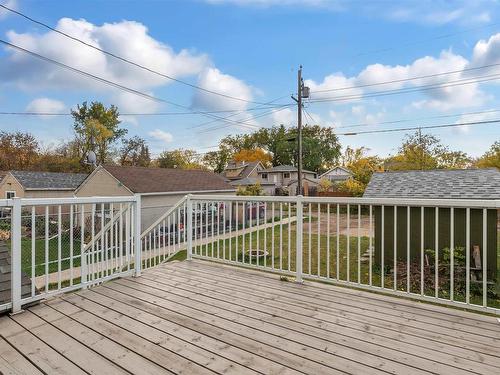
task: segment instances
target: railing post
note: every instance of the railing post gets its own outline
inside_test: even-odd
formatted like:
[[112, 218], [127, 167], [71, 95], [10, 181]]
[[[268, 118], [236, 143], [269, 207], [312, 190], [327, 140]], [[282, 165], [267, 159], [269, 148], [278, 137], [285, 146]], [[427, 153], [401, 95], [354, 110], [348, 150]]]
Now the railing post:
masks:
[[187, 208], [186, 223], [187, 245], [187, 260], [191, 260], [192, 258], [192, 250], [193, 242], [192, 244], [193, 232], [193, 207], [192, 203], [191, 194], [190, 194], [188, 195], [187, 196]]
[[[296, 283], [303, 283], [302, 276], [302, 262], [303, 248], [302, 250], [303, 244], [303, 196], [298, 194], [296, 204]], [[288, 224], [291, 225], [291, 222]]]
[[21, 302], [22, 294], [21, 290], [22, 286], [21, 277], [21, 219], [21, 199], [16, 197], [12, 199], [13, 203], [11, 221], [11, 242], [12, 250], [11, 261], [12, 259], [11, 268], [11, 292], [12, 314], [16, 314], [22, 311], [21, 308]]
[[135, 261], [135, 277], [141, 276], [142, 262], [142, 250], [141, 227], [141, 197], [140, 193], [135, 195], [136, 201], [135, 200], [134, 225], [134, 239]]

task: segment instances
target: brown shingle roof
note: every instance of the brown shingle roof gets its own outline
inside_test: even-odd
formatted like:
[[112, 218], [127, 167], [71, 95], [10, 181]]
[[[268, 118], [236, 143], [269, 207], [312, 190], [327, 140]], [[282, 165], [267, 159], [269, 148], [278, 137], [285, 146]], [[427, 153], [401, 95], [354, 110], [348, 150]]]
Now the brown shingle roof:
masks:
[[200, 170], [188, 170], [163, 168], [130, 167], [114, 166], [108, 165], [103, 167], [126, 187], [134, 193], [184, 192], [188, 192], [224, 190], [234, 191], [234, 188], [225, 181], [224, 177], [208, 171]]

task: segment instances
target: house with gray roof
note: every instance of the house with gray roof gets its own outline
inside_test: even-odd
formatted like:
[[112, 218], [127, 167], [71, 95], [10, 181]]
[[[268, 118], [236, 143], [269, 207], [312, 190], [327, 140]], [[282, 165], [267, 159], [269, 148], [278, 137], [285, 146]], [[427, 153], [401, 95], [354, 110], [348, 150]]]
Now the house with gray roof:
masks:
[[222, 174], [226, 179], [232, 182], [248, 178], [258, 178], [258, 171], [265, 169], [263, 165], [260, 161], [249, 162], [243, 161], [240, 162], [232, 161], [226, 167]]
[[[13, 170], [6, 173], [0, 182], [0, 199], [8, 199], [16, 197], [23, 198], [58, 198], [73, 197], [74, 193], [77, 188], [86, 178], [88, 174], [76, 173], [42, 172], [36, 171], [17, 171]], [[52, 215], [57, 209], [56, 205], [49, 208]], [[7, 213], [2, 212], [0, 216]]]
[[342, 166], [336, 166], [321, 174], [318, 179], [326, 179], [336, 184], [346, 181], [351, 178], [353, 176], [352, 172], [348, 169]]
[[[422, 250], [431, 250], [437, 251], [441, 262], [445, 253], [453, 246], [455, 253], [464, 255], [468, 249], [473, 267], [473, 253], [477, 253], [479, 259], [483, 259], [483, 252], [486, 251], [488, 281], [497, 277], [497, 209], [469, 209], [469, 233], [467, 233], [467, 209], [458, 207], [451, 208], [445, 207], [436, 209], [432, 208], [409, 207], [403, 203], [395, 208], [391, 205], [375, 206], [373, 210], [375, 226], [374, 239], [375, 262], [381, 265], [382, 243], [384, 254], [384, 267], [391, 267], [394, 259], [394, 249], [396, 249], [397, 260], [406, 262], [408, 241], [406, 228], [411, 227], [412, 238], [410, 238], [410, 261], [419, 264], [423, 260], [425, 265], [427, 260], [422, 258]], [[400, 200], [409, 199], [439, 199], [500, 200], [500, 172], [497, 168], [487, 169], [404, 171], [380, 172], [374, 173], [364, 193], [363, 198], [396, 198]], [[486, 225], [486, 242], [483, 241], [483, 223], [485, 219]], [[436, 233], [438, 239], [436, 248]]]
[[364, 197], [371, 198], [419, 198], [442, 199], [500, 199], [500, 171], [495, 168], [487, 169], [440, 170], [378, 172], [374, 173], [364, 193]]
[[43, 198], [72, 197], [74, 192], [87, 176], [88, 174], [76, 173], [41, 172], [37, 171], [8, 171], [0, 182], [0, 198], [7, 198], [19, 197], [24, 198]]

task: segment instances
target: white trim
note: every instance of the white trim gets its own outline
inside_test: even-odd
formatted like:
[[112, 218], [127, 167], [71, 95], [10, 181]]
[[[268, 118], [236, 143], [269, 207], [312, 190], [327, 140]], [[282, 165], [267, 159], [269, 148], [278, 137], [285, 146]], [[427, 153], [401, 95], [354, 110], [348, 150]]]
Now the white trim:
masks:
[[119, 203], [136, 202], [136, 196], [113, 196], [109, 197], [97, 196], [93, 196], [91, 197], [78, 197], [56, 198], [22, 198], [21, 203], [22, 206], [45, 205], [49, 206], [50, 205], [83, 204], [100, 203]]
[[[334, 197], [303, 197], [303, 203], [322, 203], [355, 204], [379, 206], [384, 205], [393, 205], [427, 207], [453, 207], [458, 208], [462, 207], [477, 208], [485, 208], [500, 209], [500, 200], [473, 200], [451, 199], [420, 199], [372, 198], [356, 198]], [[246, 201], [269, 202], [296, 202], [296, 196], [236, 196], [192, 195], [191, 200], [220, 201]]]
[[75, 191], [75, 189], [71, 188], [26, 188], [23, 190], [28, 191]]
[[209, 190], [189, 191], [182, 191], [164, 192], [160, 192], [140, 193], [135, 193], [143, 196], [164, 195], [178, 195], [197, 194], [201, 194], [223, 192], [236, 192], [236, 189], [225, 189], [221, 190]]

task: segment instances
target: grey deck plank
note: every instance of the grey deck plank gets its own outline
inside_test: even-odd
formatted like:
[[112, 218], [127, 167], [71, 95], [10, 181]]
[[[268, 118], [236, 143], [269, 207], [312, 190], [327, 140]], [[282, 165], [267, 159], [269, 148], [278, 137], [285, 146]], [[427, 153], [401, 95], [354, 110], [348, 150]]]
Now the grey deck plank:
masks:
[[[236, 371], [240, 374], [255, 374], [255, 371], [236, 364], [216, 354], [207, 351], [186, 343], [170, 335], [166, 334], [146, 325], [127, 317], [124, 314], [128, 308], [124, 307], [122, 313], [114, 315], [113, 321], [105, 320], [146, 340], [179, 355], [189, 360], [202, 365], [207, 368], [215, 372], [224, 373], [232, 371]], [[76, 306], [83, 310], [72, 314], [73, 318], [94, 325], [95, 320], [100, 320], [104, 314], [110, 314], [111, 309], [98, 309], [91, 312], [91, 307], [88, 302], [76, 305], [63, 300], [58, 300], [53, 303], [50, 306], [61, 312], [72, 311]], [[155, 360], [154, 356], [151, 360]]]
[[87, 374], [83, 370], [65, 357], [36, 337], [37, 336], [21, 326], [9, 317], [0, 318], [0, 324], [2, 335], [9, 344], [14, 347], [27, 358], [45, 373], [52, 374], [66, 374], [70, 375], [77, 374]]
[[6, 341], [0, 337], [0, 374], [8, 375], [21, 374], [44, 374], [23, 356], [12, 346]]
[[[172, 272], [168, 274], [155, 272], [155, 278], [150, 272], [136, 282], [149, 284], [174, 295], [183, 296], [195, 301], [218, 305], [230, 311], [248, 316], [283, 327], [290, 327], [303, 333], [319, 338], [340, 343], [355, 350], [359, 350], [414, 366], [423, 370], [432, 371], [436, 369], [444, 371], [449, 370], [458, 374], [465, 369], [467, 373], [472, 373], [478, 370], [483, 371], [500, 371], [500, 358], [491, 356], [481, 358], [470, 356], [470, 352], [456, 347], [450, 347], [450, 354], [440, 351], [440, 356], [436, 355], [437, 347], [430, 349], [424, 346], [424, 341], [421, 346], [414, 345], [410, 338], [407, 342], [399, 340], [402, 334], [392, 332], [392, 335], [378, 336], [365, 329], [355, 330], [330, 323], [326, 318], [320, 322], [318, 314], [313, 316], [296, 314], [288, 304], [273, 303], [280, 309], [267, 305], [268, 298], [253, 297], [251, 293], [239, 293], [234, 290], [234, 284], [214, 288], [214, 284], [219, 282], [209, 278], [203, 283], [195, 284], [190, 279], [174, 276]], [[189, 285], [191, 290], [186, 289], [183, 285]], [[458, 350], [463, 355], [456, 355]], [[147, 283], [146, 278], [152, 281]], [[453, 370], [450, 365], [456, 366]]]
[[[281, 302], [287, 304], [296, 311], [303, 311], [307, 313], [311, 310], [315, 311], [316, 315], [325, 314], [327, 318], [346, 319], [349, 326], [355, 326], [361, 324], [364, 328], [368, 323], [371, 328], [378, 328], [401, 332], [428, 340], [437, 341], [440, 345], [447, 344], [452, 344], [456, 347], [464, 347], [471, 348], [480, 353], [493, 355], [499, 357], [500, 353], [497, 345], [493, 345], [490, 338], [471, 336], [465, 337], [461, 331], [447, 328], [430, 326], [412, 319], [395, 317], [390, 315], [374, 313], [369, 307], [361, 308], [353, 308], [350, 304], [346, 305], [343, 299], [338, 299], [333, 302], [328, 299], [310, 296], [309, 290], [301, 290], [293, 283], [285, 283], [286, 287], [275, 278], [261, 280], [244, 277], [248, 275], [244, 272], [243, 276], [236, 276], [214, 272], [211, 266], [206, 270], [198, 268], [194, 270], [179, 265], [180, 271], [170, 267], [167, 273], [182, 275], [186, 273], [198, 280], [204, 280], [208, 277], [215, 278], [223, 284], [231, 284], [235, 291], [241, 291], [245, 293], [258, 293], [269, 303]], [[499, 327], [488, 324], [488, 328], [492, 328], [493, 332], [498, 332], [497, 337], [500, 337]], [[249, 280], [252, 280], [252, 288], [249, 288]], [[151, 273], [157, 274], [158, 270], [151, 270]], [[497, 321], [490, 316], [490, 320]]]
[[[41, 340], [48, 344], [59, 353], [65, 357], [72, 360], [79, 367], [92, 374], [116, 374], [125, 373], [127, 372], [117, 366], [111, 361], [106, 359], [91, 349], [83, 345], [78, 341], [41, 318], [31, 310], [14, 316], [13, 319], [14, 320]], [[41, 310], [37, 307], [36, 311]]]
[[[265, 288], [274, 294], [282, 295], [285, 293], [296, 298], [300, 298], [303, 302], [311, 301], [313, 308], [342, 307], [347, 311], [384, 320], [390, 320], [407, 326], [430, 331], [453, 337], [458, 337], [467, 341], [490, 345], [494, 347], [500, 346], [500, 326], [493, 324], [483, 325], [477, 328], [457, 322], [453, 322], [451, 317], [450, 320], [426, 317], [419, 314], [420, 303], [415, 302], [415, 308], [413, 313], [394, 312], [392, 308], [379, 308], [367, 305], [363, 299], [352, 301], [340, 296], [333, 291], [325, 295], [313, 294], [316, 288], [310, 285], [305, 289], [300, 285], [289, 282], [285, 290], [278, 278], [262, 280], [255, 275], [256, 271], [244, 270], [238, 274], [223, 274], [226, 279], [243, 281], [247, 283], [252, 279], [252, 286]], [[213, 265], [201, 265], [196, 261], [191, 265], [179, 265], [179, 267], [192, 267], [201, 272], [217, 275], [217, 272]], [[490, 317], [491, 322], [496, 322], [494, 318]], [[451, 311], [451, 309], [441, 308]]]
[[[412, 300], [403, 299], [365, 291], [313, 282], [308, 282], [301, 285], [291, 283], [289, 288], [297, 290], [301, 294], [320, 299], [336, 297], [348, 301], [369, 306], [376, 311], [389, 312], [393, 315], [417, 320], [431, 324], [435, 323], [448, 325], [453, 329], [458, 328], [467, 332], [478, 333], [477, 329], [483, 334], [497, 337], [499, 336], [489, 331], [493, 329], [500, 332], [497, 322], [493, 317], [455, 309], [451, 309]], [[238, 278], [250, 278], [262, 283], [267, 279], [276, 283], [278, 276], [246, 268], [240, 268], [204, 261], [196, 261], [194, 262], [180, 262], [175, 265], [171, 264], [165, 264], [160, 267], [188, 269], [187, 267], [205, 271], [215, 270], [221, 273], [221, 266], [225, 275], [233, 275]]]
[[279, 328], [266, 322], [255, 320], [229, 311], [224, 309], [203, 304], [186, 301], [164, 292], [140, 284], [132, 280], [120, 280], [109, 287], [115, 290], [120, 291], [139, 298], [149, 295], [150, 293], [155, 295], [155, 304], [161, 306], [165, 304], [175, 305], [177, 311], [181, 311], [187, 315], [193, 315], [200, 319], [220, 327], [224, 327], [244, 336], [253, 337], [262, 342], [279, 346], [294, 355], [303, 355], [309, 358], [313, 358], [323, 365], [345, 372], [354, 372], [377, 373], [381, 371], [386, 371], [394, 373], [400, 373], [412, 370], [415, 374], [420, 373], [418, 370], [365, 353], [350, 350], [334, 343], [321, 342], [321, 340], [313, 340], [309, 336]]
[[[137, 326], [137, 322], [150, 328], [148, 331], [144, 330], [141, 334], [146, 335], [152, 338], [158, 331], [164, 341], [169, 337], [177, 338], [193, 344], [195, 350], [206, 351], [210, 352], [239, 364], [263, 373], [274, 374], [298, 374], [298, 372], [287, 368], [276, 363], [227, 343], [199, 333], [144, 311], [137, 307], [128, 305], [92, 291], [87, 291], [83, 293], [65, 296], [64, 300], [94, 314], [99, 314], [102, 318], [120, 325], [126, 325], [131, 328]], [[239, 373], [242, 369], [235, 365], [233, 369], [239, 369]]]
[[118, 279], [93, 288], [52, 298], [18, 315], [0, 318], [0, 373], [104, 373], [254, 374], [342, 374], [467, 374], [496, 375], [500, 373], [500, 324], [492, 317], [373, 294], [368, 292], [308, 282], [302, 285], [280, 281], [276, 275], [204, 261], [195, 260], [188, 262], [172, 262], [144, 271], [142, 277]]
[[[176, 373], [203, 374], [211, 372], [197, 364], [146, 340], [141, 337], [87, 313], [72, 305], [68, 306], [64, 301], [57, 299], [52, 302], [50, 306], [42, 306], [36, 309], [41, 312], [52, 315], [55, 323], [61, 324], [61, 328], [81, 340], [95, 346], [101, 343], [98, 350], [123, 368], [133, 373], [139, 374]], [[72, 319], [64, 319], [68, 314]], [[100, 336], [97, 340], [94, 336]]]
[[134, 297], [126, 293], [121, 293], [108, 287], [95, 289], [95, 292], [131, 305], [139, 305], [142, 309], [155, 315], [192, 329], [214, 338], [222, 338], [226, 341], [239, 347], [253, 352], [259, 355], [286, 366], [304, 373], [311, 374], [341, 374], [342, 372], [325, 366], [315, 361], [313, 357], [308, 358], [304, 357], [306, 353], [302, 356], [296, 355], [292, 355], [284, 348], [279, 344], [285, 344], [284, 340], [279, 342], [265, 343], [258, 341], [255, 335], [250, 334], [250, 337], [227, 329], [227, 326], [221, 327], [215, 324], [209, 319], [200, 319], [199, 314], [192, 315], [188, 315], [178, 312], [178, 307], [174, 304], [162, 304], [163, 307], [148, 301], [155, 301], [155, 298], [139, 299], [136, 294]]

